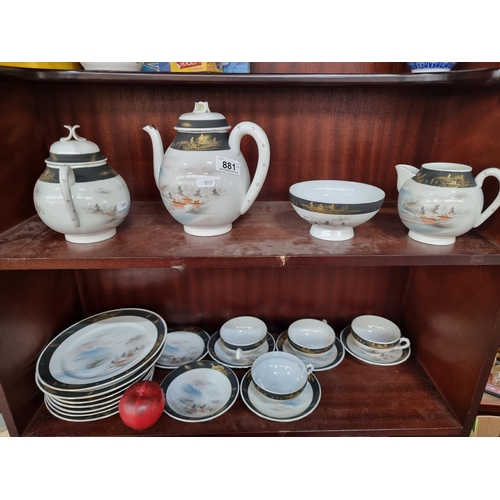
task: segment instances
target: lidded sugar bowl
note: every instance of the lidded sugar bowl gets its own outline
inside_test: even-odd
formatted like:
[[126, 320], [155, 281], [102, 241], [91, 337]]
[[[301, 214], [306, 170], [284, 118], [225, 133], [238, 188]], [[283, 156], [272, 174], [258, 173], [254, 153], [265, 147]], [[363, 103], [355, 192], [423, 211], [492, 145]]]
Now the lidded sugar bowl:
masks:
[[97, 144], [79, 136], [76, 131], [79, 125], [64, 125], [69, 131], [69, 135], [52, 144], [49, 158], [45, 159], [46, 168], [35, 184], [34, 193], [34, 204], [40, 218], [50, 228], [65, 235], [67, 241], [75, 243], [93, 243], [108, 239], [116, 235], [116, 227], [124, 220], [130, 209], [130, 193], [124, 180], [107, 162], [107, 158], [103, 156]]

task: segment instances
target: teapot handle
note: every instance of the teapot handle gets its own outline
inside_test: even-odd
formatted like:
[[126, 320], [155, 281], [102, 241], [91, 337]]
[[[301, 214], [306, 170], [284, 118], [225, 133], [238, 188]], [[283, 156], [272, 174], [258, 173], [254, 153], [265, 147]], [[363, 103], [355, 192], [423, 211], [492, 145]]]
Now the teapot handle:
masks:
[[[500, 205], [500, 187], [499, 192], [494, 200], [489, 206], [489, 207], [482, 212], [473, 227], [477, 227], [493, 214]], [[476, 184], [481, 188], [484, 180], [486, 177], [491, 176], [496, 177], [500, 181], [500, 169], [496, 168], [487, 168], [478, 174], [475, 179]]]
[[70, 165], [62, 165], [59, 169], [59, 182], [60, 186], [64, 199], [65, 205], [71, 220], [74, 227], [79, 227], [80, 225], [79, 217], [77, 213], [74, 205], [72, 196], [71, 191], [71, 185], [74, 185], [76, 181], [74, 172]]
[[240, 122], [232, 131], [229, 138], [229, 146], [236, 154], [240, 154], [240, 145], [242, 137], [246, 135], [252, 136], [256, 142], [258, 147], [258, 155], [257, 166], [254, 177], [241, 205], [239, 214], [242, 215], [250, 208], [260, 191], [267, 175], [270, 158], [270, 148], [268, 139], [266, 134], [262, 128], [254, 123], [250, 122]]

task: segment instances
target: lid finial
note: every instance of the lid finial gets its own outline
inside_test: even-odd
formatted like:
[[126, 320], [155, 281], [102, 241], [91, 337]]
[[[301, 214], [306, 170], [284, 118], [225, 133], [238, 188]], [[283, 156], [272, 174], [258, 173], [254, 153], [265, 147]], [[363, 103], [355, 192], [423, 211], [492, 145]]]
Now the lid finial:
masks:
[[208, 102], [204, 102], [200, 101], [201, 102], [195, 102], [195, 107], [193, 111], [195, 113], [210, 113], [210, 108], [209, 110]]
[[88, 140], [82, 137], [81, 137], [76, 133], [76, 129], [81, 127], [78, 125], [71, 126], [67, 125], [63, 126], [68, 129], [70, 131], [68, 136], [60, 139], [62, 141], [68, 141], [73, 139], [82, 142]]

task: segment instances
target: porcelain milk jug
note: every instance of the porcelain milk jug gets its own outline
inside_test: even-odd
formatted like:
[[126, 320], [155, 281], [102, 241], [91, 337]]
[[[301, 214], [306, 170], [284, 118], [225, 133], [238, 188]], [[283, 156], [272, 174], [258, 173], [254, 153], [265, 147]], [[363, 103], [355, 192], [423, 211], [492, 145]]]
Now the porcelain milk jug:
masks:
[[[193, 112], [181, 114], [176, 127], [177, 135], [165, 153], [159, 131], [151, 124], [143, 128], [150, 135], [153, 145], [154, 177], [165, 206], [174, 219], [183, 225], [186, 233], [197, 236], [214, 236], [229, 232], [232, 228], [232, 223], [250, 208], [260, 191], [267, 175], [270, 158], [270, 148], [268, 139], [263, 129], [254, 123], [246, 121], [240, 123], [228, 134], [230, 127], [222, 114], [211, 112], [206, 102], [197, 102]], [[240, 150], [241, 138], [248, 134], [256, 141], [258, 148], [258, 161], [254, 177], [251, 183], [248, 166]]]
[[485, 177], [494, 176], [500, 181], [500, 168], [487, 168], [474, 177], [470, 166], [454, 163], [437, 162], [423, 164], [420, 170], [412, 166], [403, 164], [396, 165], [398, 177], [397, 186], [399, 192], [398, 203], [398, 213], [404, 225], [409, 228], [409, 237], [420, 242], [435, 245], [449, 245], [454, 243], [457, 237], [482, 224], [500, 205], [500, 192], [487, 209], [483, 211], [483, 205], [484, 201], [482, 187]]
[[79, 125], [70, 126], [65, 125], [70, 134], [51, 145], [49, 157], [46, 161], [46, 169], [35, 184], [34, 193], [34, 204], [40, 218], [50, 228], [65, 235], [66, 240], [75, 243], [92, 243], [105, 240], [115, 235], [117, 226], [124, 220], [130, 209], [130, 196], [128, 188], [122, 177], [108, 165], [107, 161], [96, 144], [79, 136], [76, 131]]

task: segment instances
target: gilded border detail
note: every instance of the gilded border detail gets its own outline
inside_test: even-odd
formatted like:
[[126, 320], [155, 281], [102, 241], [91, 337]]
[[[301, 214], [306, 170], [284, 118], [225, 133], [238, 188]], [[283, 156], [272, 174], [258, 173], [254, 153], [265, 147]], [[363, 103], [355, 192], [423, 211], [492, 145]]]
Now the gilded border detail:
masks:
[[458, 188], [466, 188], [475, 187], [476, 183], [474, 177], [471, 172], [456, 172], [434, 171], [428, 170], [422, 167], [414, 178], [415, 182], [422, 184], [441, 187]]
[[292, 204], [302, 209], [312, 212], [324, 214], [343, 215], [354, 215], [370, 213], [379, 210], [382, 206], [384, 199], [374, 202], [355, 204], [339, 204], [315, 202], [302, 199], [291, 194], [289, 196]]

